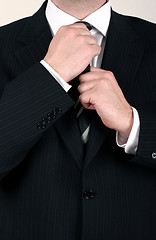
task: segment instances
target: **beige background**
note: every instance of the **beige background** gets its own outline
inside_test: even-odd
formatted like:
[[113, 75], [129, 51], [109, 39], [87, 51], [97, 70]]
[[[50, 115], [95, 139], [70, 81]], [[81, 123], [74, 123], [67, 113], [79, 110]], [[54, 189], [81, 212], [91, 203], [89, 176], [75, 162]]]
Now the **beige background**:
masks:
[[[0, 26], [4, 25], [8, 23], [24, 17], [27, 16], [31, 15], [38, 10], [38, 9], [44, 1], [45, 0], [0, 0]], [[156, 23], [156, 0], [111, 0], [111, 4], [114, 10], [121, 13], [140, 17], [152, 22]]]

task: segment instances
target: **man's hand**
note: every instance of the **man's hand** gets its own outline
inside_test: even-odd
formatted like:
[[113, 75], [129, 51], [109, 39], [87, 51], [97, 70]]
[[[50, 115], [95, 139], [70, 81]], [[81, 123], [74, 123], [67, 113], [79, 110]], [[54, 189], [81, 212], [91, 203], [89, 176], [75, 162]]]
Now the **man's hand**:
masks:
[[61, 27], [56, 34], [50, 43], [48, 51], [44, 59], [66, 82], [68, 82], [73, 79], [81, 73], [82, 73], [95, 56], [100, 54], [101, 48], [99, 45], [97, 45], [96, 39], [92, 36], [90, 32], [85, 25], [86, 24], [80, 23], [76, 23], [71, 25]]
[[80, 95], [79, 99], [83, 106], [88, 109], [92, 109], [96, 110], [102, 121], [107, 127], [118, 131], [122, 133], [128, 137], [130, 133], [133, 123], [133, 115], [132, 108], [126, 100], [114, 76], [112, 72], [107, 71], [92, 67], [91, 68], [91, 72], [84, 74], [80, 75], [79, 80], [80, 80], [80, 84], [78, 88]]

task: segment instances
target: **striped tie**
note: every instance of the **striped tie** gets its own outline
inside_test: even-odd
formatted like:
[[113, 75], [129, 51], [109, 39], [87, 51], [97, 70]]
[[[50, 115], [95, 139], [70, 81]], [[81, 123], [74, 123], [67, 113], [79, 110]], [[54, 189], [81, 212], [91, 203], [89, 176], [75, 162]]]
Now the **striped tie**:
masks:
[[79, 99], [75, 105], [75, 107], [77, 118], [77, 120], [80, 131], [82, 138], [83, 143], [87, 143], [88, 139], [89, 131], [92, 119], [93, 113], [93, 112], [94, 111], [85, 109], [79, 101]]
[[[72, 95], [72, 96], [76, 102], [75, 107], [76, 114], [77, 118], [78, 124], [82, 138], [82, 140], [84, 144], [87, 143], [88, 139], [88, 136], [91, 122], [92, 118], [93, 112], [92, 110], [88, 110], [84, 108], [80, 102], [78, 96], [79, 98], [79, 93], [77, 89], [78, 85], [79, 85], [79, 81], [78, 77], [76, 78], [69, 83], [73, 86], [72, 87], [70, 91], [69, 89], [69, 94]], [[90, 31], [92, 29], [91, 25], [89, 23], [81, 21], [77, 22], [80, 23], [84, 23]], [[90, 65], [88, 65], [86, 69], [83, 72], [83, 74], [89, 72], [90, 70]]]

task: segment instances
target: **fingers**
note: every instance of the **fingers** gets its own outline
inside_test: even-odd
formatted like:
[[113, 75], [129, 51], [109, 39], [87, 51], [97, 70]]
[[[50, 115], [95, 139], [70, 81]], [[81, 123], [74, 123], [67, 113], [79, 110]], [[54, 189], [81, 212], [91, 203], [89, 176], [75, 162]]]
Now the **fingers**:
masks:
[[92, 61], [92, 58], [100, 54], [101, 50], [101, 48], [97, 43], [97, 41], [95, 37], [93, 37], [88, 29], [85, 24], [81, 23], [76, 23], [74, 24], [69, 25], [65, 26], [63, 26], [57, 31], [60, 32], [64, 32], [67, 37], [68, 35], [68, 38], [73, 39], [73, 44], [77, 43], [80, 47], [85, 46], [89, 48], [86, 48], [86, 52], [92, 52], [91, 59]]
[[90, 81], [88, 82], [82, 83], [78, 86], [78, 90], [80, 93], [81, 94], [94, 88], [95, 84], [95, 82], [94, 81]]
[[[96, 37], [95, 39], [94, 37], [89, 35], [85, 35], [82, 34], [78, 36], [78, 40], [82, 45], [84, 42], [84, 41], [88, 43], [88, 44], [92, 44], [93, 45], [98, 46], [97, 43]], [[83, 37], [85, 36], [85, 38]]]
[[88, 92], [86, 92], [84, 93], [79, 96], [79, 100], [83, 106], [87, 109], [91, 106], [89, 105], [93, 105], [91, 104], [90, 93]]
[[79, 100], [81, 103], [86, 109], [90, 109], [95, 110], [95, 105], [94, 107], [95, 102], [94, 97], [95, 93], [94, 95], [94, 90], [92, 89], [88, 91], [83, 93], [79, 96]]
[[113, 74], [111, 72], [103, 70], [97, 68], [91, 67], [91, 72], [89, 72], [85, 74], [80, 75], [79, 79], [80, 81], [80, 85], [78, 86], [78, 90], [80, 93], [80, 100], [82, 104], [85, 108], [94, 109], [94, 106], [93, 97], [97, 91], [98, 92], [101, 93], [101, 89], [103, 89], [103, 94], [105, 90], [106, 91], [112, 91], [113, 87], [117, 84], [112, 84], [112, 78]]
[[103, 78], [103, 74], [101, 74], [101, 71], [97, 71], [93, 72], [90, 72], [83, 74], [80, 75], [79, 78], [80, 83], [83, 83], [99, 79]]
[[68, 29], [68, 34], [74, 35], [73, 34], [78, 36], [80, 37], [80, 41], [84, 39], [83, 37], [81, 39], [81, 35], [82, 36], [85, 36], [86, 40], [88, 39], [90, 44], [96, 44], [97, 46], [97, 41], [95, 37], [93, 37], [91, 33], [88, 29], [85, 24], [81, 23], [74, 23], [76, 24], [72, 24], [67, 26], [63, 26], [58, 30], [63, 31], [65, 30], [66, 32]]
[[93, 67], [90, 67], [90, 72], [83, 74], [82, 73], [79, 77], [80, 83], [89, 82], [87, 81], [102, 79], [113, 81], [115, 78], [113, 73], [112, 72], [97, 68]]
[[92, 72], [88, 72], [84, 74], [81, 74], [79, 77], [79, 79], [80, 83], [84, 83], [95, 79], [96, 77], [97, 79], [97, 73], [92, 73], [94, 72], [90, 73]]

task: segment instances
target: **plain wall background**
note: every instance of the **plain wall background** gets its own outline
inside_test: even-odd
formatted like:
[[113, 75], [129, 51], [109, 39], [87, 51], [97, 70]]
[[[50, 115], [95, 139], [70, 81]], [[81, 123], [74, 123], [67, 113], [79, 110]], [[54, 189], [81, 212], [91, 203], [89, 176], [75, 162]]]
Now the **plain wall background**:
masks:
[[[29, 16], [36, 12], [44, 1], [45, 0], [0, 0], [0, 26], [4, 25], [11, 22], [24, 17]], [[149, 21], [156, 23], [156, 0], [111, 0], [111, 4], [114, 10], [123, 14], [131, 15], [135, 16], [140, 17]]]

